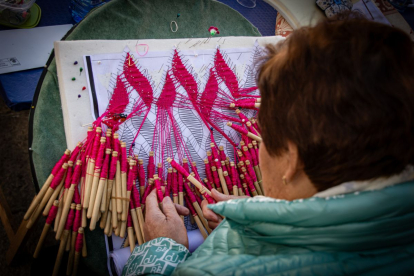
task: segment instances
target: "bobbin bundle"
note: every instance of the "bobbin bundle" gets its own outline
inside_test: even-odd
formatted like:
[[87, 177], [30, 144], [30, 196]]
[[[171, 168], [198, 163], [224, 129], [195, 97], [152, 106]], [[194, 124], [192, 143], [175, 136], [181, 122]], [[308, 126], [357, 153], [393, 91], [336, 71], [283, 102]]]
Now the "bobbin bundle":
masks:
[[[197, 225], [205, 239], [211, 232], [201, 210], [201, 201], [206, 200], [211, 204], [215, 203], [210, 191], [214, 188], [225, 194], [253, 196], [263, 195], [258, 150], [261, 141], [260, 130], [254, 118], [248, 118], [239, 108], [257, 110], [260, 106], [260, 97], [249, 94], [258, 88], [239, 89], [239, 83], [218, 49], [204, 91], [200, 94], [198, 85], [175, 49], [172, 61], [172, 69], [166, 73], [164, 86], [158, 98], [154, 97], [151, 83], [128, 53], [123, 63], [124, 71], [116, 78], [116, 84], [107, 109], [88, 129], [86, 140], [78, 143], [73, 151], [67, 150], [53, 168], [51, 173], [30, 206], [23, 219], [28, 220], [27, 228], [32, 227], [42, 213], [46, 218], [46, 222], [34, 255], [37, 258], [45, 238], [52, 224], [56, 239], [61, 240], [53, 274], [57, 275], [64, 252], [69, 251], [67, 275], [76, 275], [80, 255], [87, 256], [84, 228], [88, 227], [92, 232], [99, 225], [106, 235], [115, 235], [123, 238], [128, 237], [127, 241], [132, 251], [136, 243], [140, 245], [146, 241], [144, 233], [146, 198], [155, 189], [161, 209], [164, 196], [170, 196], [174, 202], [189, 208], [191, 221]], [[204, 161], [204, 168], [198, 168], [187, 148], [173, 115], [173, 108], [194, 109], [210, 132], [210, 148], [206, 153], [207, 157]], [[155, 103], [157, 120], [154, 128], [151, 148], [146, 168], [142, 158], [134, 153], [133, 148], [137, 137], [153, 105]], [[118, 132], [121, 125], [131, 118], [143, 116], [142, 122], [128, 150], [126, 142], [120, 140]], [[234, 148], [234, 157], [227, 156], [223, 147], [214, 140], [213, 131], [219, 132]], [[219, 122], [224, 122], [241, 135], [240, 143], [236, 144], [219, 126]], [[124, 114], [129, 101], [128, 97], [131, 90], [137, 91], [139, 97], [128, 114]], [[178, 92], [178, 87], [182, 87], [188, 94], [184, 95]], [[221, 84], [225, 85], [230, 93], [225, 92], [219, 88]], [[226, 114], [220, 113], [225, 108]]]

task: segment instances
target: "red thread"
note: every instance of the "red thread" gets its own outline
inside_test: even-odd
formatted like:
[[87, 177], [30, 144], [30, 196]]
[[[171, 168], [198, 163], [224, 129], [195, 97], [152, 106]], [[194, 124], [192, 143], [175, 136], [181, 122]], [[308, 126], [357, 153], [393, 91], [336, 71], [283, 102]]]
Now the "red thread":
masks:
[[170, 163], [171, 165], [171, 166], [177, 170], [180, 174], [186, 178], [190, 175], [189, 174], [182, 166], [178, 164], [173, 160], [172, 159]]
[[158, 201], [161, 202], [163, 201], [163, 194], [161, 188], [161, 184], [159, 178], [155, 178], [154, 180], [154, 184], [157, 192]]
[[126, 147], [121, 146], [121, 153], [122, 151], [121, 158], [121, 172], [127, 172], [128, 167], [127, 158]]
[[[188, 195], [186, 195], [185, 198], [186, 205], [187, 207], [190, 211], [190, 212], [194, 217], [198, 215], [197, 214], [192, 204], [189, 199]], [[202, 229], [199, 230], [202, 231]]]
[[216, 203], [214, 199], [209, 195], [206, 193], [203, 195], [209, 204], [215, 204]]
[[227, 124], [230, 126], [230, 127], [244, 135], [247, 135], [248, 131], [244, 128], [238, 125], [230, 123]]
[[180, 177], [182, 176], [178, 176], [178, 172], [173, 170], [172, 186], [173, 196], [178, 196], [178, 177]]
[[75, 213], [75, 209], [73, 209], [71, 208], [68, 214], [68, 215], [65, 226], [65, 230], [70, 230], [72, 227], [74, 220]]
[[60, 183], [65, 175], [66, 169], [62, 166], [58, 173], [57, 174], [53, 179], [50, 185], [50, 188], [55, 189], [56, 189], [56, 188]]
[[137, 188], [134, 184], [132, 188], [132, 200], [134, 204], [134, 205], [136, 208], [141, 207], [139, 196], [139, 193]]
[[82, 170], [82, 163], [80, 164], [76, 164], [74, 171], [72, 175], [71, 182], [71, 184], [73, 184], [77, 185], [79, 183]]
[[153, 90], [151, 85], [148, 80], [141, 72], [136, 66], [135, 62], [131, 62], [131, 57], [128, 52], [124, 64], [124, 74], [126, 79], [131, 86], [136, 90], [147, 107], [150, 108], [153, 101]]
[[239, 88], [237, 79], [233, 71], [229, 67], [223, 57], [219, 49], [217, 49], [214, 60], [214, 64], [217, 71], [218, 75], [225, 83], [227, 87], [233, 96], [234, 98], [238, 98], [240, 96], [239, 93]]
[[65, 178], [64, 187], [65, 189], [69, 189], [70, 188], [72, 175], [73, 170], [73, 166], [68, 166], [67, 171]]
[[81, 210], [76, 209], [74, 222], [73, 223], [72, 231], [75, 232], [77, 232], [79, 228], [80, 226], [81, 228], [82, 214], [82, 210], [80, 209]]
[[77, 158], [79, 152], [82, 147], [82, 143], [80, 143], [80, 144], [76, 146], [74, 150], [72, 151], [69, 161], [73, 161], [71, 162], [75, 163], [75, 161]]
[[69, 156], [65, 154], [64, 153], [58, 162], [57, 162], [52, 170], [51, 174], [56, 177], [56, 176], [64, 163], [66, 162], [69, 157]]
[[105, 157], [101, 171], [100, 176], [101, 179], [107, 179], [108, 175], [109, 164], [110, 154], [106, 153], [105, 152]]
[[165, 83], [159, 98], [158, 97], [157, 106], [162, 108], [167, 109], [171, 107], [175, 100], [176, 94], [176, 90], [173, 82], [169, 72], [167, 72]]
[[58, 206], [52, 205], [51, 210], [50, 208], [48, 216], [46, 220], [46, 224], [52, 224], [52, 223], [56, 217], [58, 209]]
[[128, 214], [127, 221], [127, 225], [128, 229], [129, 227], [133, 227], [132, 219], [130, 211]]
[[79, 251], [80, 253], [83, 247], [83, 233], [79, 232], [78, 233], [76, 239], [75, 247], [75, 251], [79, 253]]
[[179, 83], [183, 86], [189, 96], [190, 100], [194, 103], [198, 102], [197, 101], [198, 95], [198, 89], [197, 84], [192, 74], [189, 73], [187, 69], [182, 62], [182, 61], [178, 54], [177, 50], [174, 50], [174, 54], [172, 62], [172, 70], [174, 75], [177, 79]]

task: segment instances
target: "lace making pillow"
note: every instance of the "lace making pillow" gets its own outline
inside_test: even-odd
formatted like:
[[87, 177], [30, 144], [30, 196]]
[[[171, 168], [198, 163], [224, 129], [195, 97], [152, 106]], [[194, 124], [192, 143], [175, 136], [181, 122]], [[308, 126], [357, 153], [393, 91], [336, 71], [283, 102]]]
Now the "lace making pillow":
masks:
[[316, 3], [318, 7], [324, 11], [326, 16], [330, 18], [342, 12], [351, 10], [353, 5], [351, 0], [316, 0]]

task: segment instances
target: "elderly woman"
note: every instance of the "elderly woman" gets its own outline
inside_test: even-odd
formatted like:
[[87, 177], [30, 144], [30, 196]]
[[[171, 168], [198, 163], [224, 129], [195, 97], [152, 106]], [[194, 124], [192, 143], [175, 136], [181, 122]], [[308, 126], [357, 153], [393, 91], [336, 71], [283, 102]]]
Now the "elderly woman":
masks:
[[125, 275], [145, 274], [180, 275], [309, 275], [313, 274], [324, 275], [403, 275], [414, 274], [414, 153], [414, 56], [413, 45], [408, 36], [395, 28], [359, 19], [350, 19], [343, 21], [325, 21], [314, 27], [299, 29], [281, 44], [266, 47], [268, 52], [258, 75], [258, 84], [262, 97], [259, 118], [263, 141], [260, 147], [260, 163], [266, 197], [231, 199], [213, 190], [213, 196], [219, 202], [214, 205], [203, 204], [203, 212], [211, 227], [216, 229], [192, 255], [187, 249], [188, 243], [185, 229], [179, 215], [189, 213], [184, 209], [176, 208], [168, 197], [164, 197], [163, 212], [159, 210], [154, 192], [147, 200], [146, 233], [147, 243], [135, 248], [123, 271]]

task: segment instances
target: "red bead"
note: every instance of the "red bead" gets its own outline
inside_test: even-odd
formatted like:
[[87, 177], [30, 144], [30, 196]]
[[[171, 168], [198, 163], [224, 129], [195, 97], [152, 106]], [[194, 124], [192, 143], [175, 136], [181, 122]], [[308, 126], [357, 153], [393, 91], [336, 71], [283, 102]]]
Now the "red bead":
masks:
[[82, 89], [82, 91], [86, 90], [86, 89], [85, 85]]

